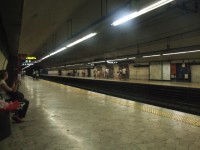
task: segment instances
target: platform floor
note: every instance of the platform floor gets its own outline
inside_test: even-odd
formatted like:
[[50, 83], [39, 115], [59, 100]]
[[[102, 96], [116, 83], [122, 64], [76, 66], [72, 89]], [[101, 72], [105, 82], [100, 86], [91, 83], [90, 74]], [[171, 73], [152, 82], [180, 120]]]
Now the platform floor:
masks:
[[184, 113], [131, 101], [93, 92], [42, 80], [33, 80], [32, 78], [26, 77], [23, 81], [22, 85], [20, 88], [24, 93], [26, 98], [30, 100], [30, 105], [27, 116], [24, 122], [20, 124], [12, 123], [12, 135], [8, 138], [0, 142], [0, 150], [200, 150], [200, 117]]
[[[192, 88], [200, 88], [200, 83], [185, 82], [177, 81], [164, 81], [148, 80], [142, 80], [126, 79], [128, 80], [120, 79], [122, 80], [118, 79], [108, 78], [109, 79], [101, 78], [85, 77], [80, 77], [64, 76], [64, 75], [60, 77], [80, 78], [83, 79], [100, 80], [110, 81], [123, 82], [135, 83], [148, 84], [156, 85], [171, 86], [183, 87]], [[57, 75], [49, 75], [52, 76], [59, 76]]]

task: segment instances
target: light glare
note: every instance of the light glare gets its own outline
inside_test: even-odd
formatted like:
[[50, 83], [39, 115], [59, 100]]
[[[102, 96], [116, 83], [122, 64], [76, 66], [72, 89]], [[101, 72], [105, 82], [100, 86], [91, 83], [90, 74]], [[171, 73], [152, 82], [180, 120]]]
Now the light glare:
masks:
[[146, 8], [139, 10], [141, 11], [134, 12], [120, 19], [115, 21], [110, 25], [115, 26], [116, 26], [128, 21], [142, 15], [155, 9], [160, 7], [173, 1], [175, 0], [161, 0], [147, 7], [144, 7]]

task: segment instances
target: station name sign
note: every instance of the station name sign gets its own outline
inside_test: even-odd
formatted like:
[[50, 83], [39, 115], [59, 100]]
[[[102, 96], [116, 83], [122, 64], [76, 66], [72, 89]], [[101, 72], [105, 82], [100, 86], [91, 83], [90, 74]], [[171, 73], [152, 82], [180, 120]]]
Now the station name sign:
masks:
[[26, 60], [36, 60], [36, 57], [26, 57]]

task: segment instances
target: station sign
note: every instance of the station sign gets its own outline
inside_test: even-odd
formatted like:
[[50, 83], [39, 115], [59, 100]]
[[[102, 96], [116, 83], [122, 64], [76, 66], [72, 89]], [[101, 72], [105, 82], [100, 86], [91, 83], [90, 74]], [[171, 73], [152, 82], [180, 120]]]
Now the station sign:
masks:
[[28, 56], [27, 58], [26, 56], [26, 60], [36, 60], [37, 58], [32, 56]]

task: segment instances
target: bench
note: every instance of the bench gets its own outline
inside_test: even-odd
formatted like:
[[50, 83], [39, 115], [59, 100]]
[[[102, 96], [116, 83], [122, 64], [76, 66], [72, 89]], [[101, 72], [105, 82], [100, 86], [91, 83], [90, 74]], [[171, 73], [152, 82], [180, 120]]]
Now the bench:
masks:
[[0, 111], [0, 141], [6, 138], [11, 135], [11, 128], [10, 115], [10, 111]]
[[[1, 111], [0, 109], [0, 141], [6, 138], [11, 135], [11, 128], [10, 115], [10, 111]], [[1, 94], [0, 96], [1, 98]]]
[[[2, 102], [2, 105], [4, 109], [0, 109], [0, 141], [4, 139], [10, 135], [11, 133], [11, 129], [10, 114], [12, 112], [14, 112], [22, 107], [23, 107], [22, 103], [21, 103], [17, 101], [11, 101], [10, 99], [6, 99], [5, 102]], [[0, 97], [2, 97], [1, 95], [0, 93]], [[5, 105], [6, 103], [6, 107]]]

